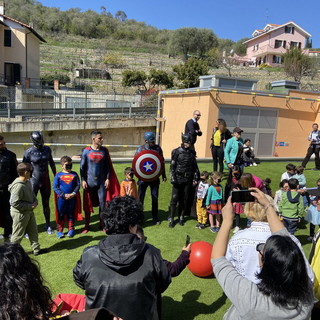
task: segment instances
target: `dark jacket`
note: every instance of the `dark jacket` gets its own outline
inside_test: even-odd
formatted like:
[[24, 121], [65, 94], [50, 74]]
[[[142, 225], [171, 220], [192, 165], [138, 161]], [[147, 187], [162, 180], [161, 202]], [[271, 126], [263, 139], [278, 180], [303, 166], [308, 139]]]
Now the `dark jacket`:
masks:
[[185, 127], [185, 134], [188, 134], [192, 136], [192, 144], [195, 144], [197, 139], [197, 136], [201, 136], [202, 135], [202, 131], [198, 132], [200, 130], [200, 126], [199, 126], [198, 122], [197, 122], [192, 119], [191, 119], [187, 121]]
[[[227, 130], [223, 133], [221, 133], [220, 147], [224, 147], [226, 143], [222, 143], [223, 140], [227, 140], [226, 141], [231, 138], [232, 138], [232, 134], [229, 129], [225, 129]], [[213, 148], [214, 144], [213, 142], [213, 138], [215, 133], [218, 129], [216, 126], [213, 130], [212, 139], [211, 137], [212, 142], [211, 143], [210, 148]]]
[[2, 150], [4, 151], [0, 151], [0, 188], [2, 187], [6, 187], [15, 180], [15, 179], [18, 175], [17, 174], [17, 167], [18, 163], [17, 161], [16, 154], [7, 149]]
[[137, 319], [152, 319], [156, 320], [160, 318], [157, 311], [157, 296], [166, 290], [171, 281], [171, 277], [158, 249], [140, 239], [136, 236], [132, 234], [117, 234], [110, 235], [105, 239], [100, 241], [98, 245], [86, 248], [73, 271], [75, 281], [78, 286], [85, 290], [86, 298], [86, 309], [98, 308], [103, 307], [107, 309], [114, 314], [126, 320]]

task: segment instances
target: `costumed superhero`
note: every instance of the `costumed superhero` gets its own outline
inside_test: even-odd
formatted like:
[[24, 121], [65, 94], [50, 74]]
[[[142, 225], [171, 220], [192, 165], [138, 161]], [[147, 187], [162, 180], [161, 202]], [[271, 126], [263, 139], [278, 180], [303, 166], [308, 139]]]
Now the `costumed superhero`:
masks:
[[[160, 222], [158, 215], [158, 202], [159, 192], [160, 180], [158, 177], [156, 180], [149, 182], [138, 180], [138, 191], [139, 199], [142, 205], [144, 204], [145, 194], [149, 185], [151, 191], [152, 207], [152, 212], [153, 222], [159, 226]], [[138, 147], [135, 154], [137, 154], [145, 150], [152, 150], [158, 153], [163, 159], [163, 152], [160, 146], [155, 143], [155, 134], [152, 132], [145, 132], [144, 136], [145, 144]], [[165, 167], [162, 172], [162, 181], [165, 182], [167, 181], [166, 172], [165, 174]]]
[[192, 137], [188, 134], [182, 134], [182, 142], [181, 146], [177, 148], [172, 151], [170, 170], [170, 177], [172, 185], [172, 196], [170, 204], [169, 223], [169, 227], [172, 228], [174, 227], [174, 217], [177, 203], [179, 204], [178, 208], [179, 222], [180, 226], [184, 224], [184, 214], [186, 209], [186, 205], [190, 194], [190, 188], [198, 182], [199, 178], [199, 171], [198, 166], [196, 160], [196, 154], [195, 150], [191, 147], [192, 141]]
[[[101, 131], [92, 131], [91, 134], [92, 142], [91, 146], [83, 149], [81, 157], [80, 168], [80, 173], [82, 184], [84, 190], [83, 195], [83, 208], [85, 212], [85, 226], [82, 233], [86, 233], [89, 231], [90, 215], [94, 212], [93, 207], [99, 206], [99, 215], [100, 217], [105, 208], [106, 202], [110, 202], [115, 196], [119, 195], [120, 189], [119, 183], [117, 177], [113, 168], [111, 159], [107, 148], [103, 146], [103, 137]], [[101, 220], [100, 218], [100, 225], [102, 226]]]
[[17, 176], [17, 167], [18, 163], [16, 158], [16, 154], [10, 151], [6, 147], [6, 143], [4, 137], [0, 135], [0, 227], [4, 227], [4, 238], [7, 240], [12, 233], [12, 218], [10, 214], [10, 204], [9, 202], [10, 198], [10, 194], [8, 190], [8, 186], [14, 181]]
[[63, 156], [60, 161], [62, 167], [62, 171], [56, 174], [54, 180], [54, 184], [55, 200], [56, 208], [55, 215], [56, 213], [57, 231], [57, 237], [60, 239], [64, 237], [63, 229], [64, 225], [64, 221], [68, 223], [68, 230], [67, 237], [73, 237], [75, 232], [74, 227], [74, 220], [82, 220], [81, 209], [81, 203], [79, 191], [80, 189], [80, 180], [77, 172], [71, 171], [72, 167], [72, 159], [67, 156]]
[[35, 195], [37, 196], [39, 189], [41, 195], [42, 201], [43, 211], [45, 219], [47, 234], [54, 234], [50, 224], [50, 210], [49, 201], [51, 193], [51, 185], [49, 175], [48, 164], [50, 165], [52, 172], [55, 177], [56, 173], [56, 169], [55, 164], [52, 157], [52, 153], [50, 147], [44, 145], [44, 141], [42, 133], [39, 131], [35, 131], [31, 133], [31, 141], [33, 142], [33, 146], [25, 151], [23, 158], [23, 162], [31, 164], [33, 168], [32, 175], [30, 180]]

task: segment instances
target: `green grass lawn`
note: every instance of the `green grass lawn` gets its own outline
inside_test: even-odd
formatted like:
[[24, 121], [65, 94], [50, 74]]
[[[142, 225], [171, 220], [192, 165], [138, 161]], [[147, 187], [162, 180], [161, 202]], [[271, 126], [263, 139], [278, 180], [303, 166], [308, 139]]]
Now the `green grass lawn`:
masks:
[[[38, 224], [41, 247], [50, 249], [50, 253], [36, 257], [39, 262], [43, 276], [52, 291], [54, 297], [58, 293], [84, 293], [73, 282], [72, 270], [85, 247], [97, 244], [106, 235], [99, 228], [97, 209], [92, 218], [92, 231], [84, 235], [80, 233], [84, 225], [83, 221], [76, 223], [76, 234], [74, 238], [57, 239], [56, 235], [48, 235], [44, 230], [44, 220], [40, 204], [35, 211]], [[230, 301], [226, 298], [214, 277], [205, 279], [194, 276], [187, 268], [179, 277], [173, 278], [171, 285], [163, 295], [163, 319], [221, 319], [230, 305]], [[161, 183], [159, 202], [159, 215], [162, 222], [159, 226], [152, 225], [150, 193], [148, 189], [145, 201], [145, 215], [144, 230], [149, 242], [160, 249], [164, 259], [174, 261], [179, 255], [187, 234], [191, 236], [191, 241], [197, 241], [202, 240], [212, 243], [216, 237], [208, 228], [201, 230], [195, 228], [196, 222], [194, 218], [188, 218], [184, 226], [177, 225], [172, 229], [168, 228], [167, 213], [171, 195], [171, 182]], [[246, 168], [245, 172], [250, 172], [264, 179], [268, 177], [272, 180], [272, 188], [273, 192], [277, 191], [281, 175], [285, 170], [286, 162], [272, 162], [260, 164], [256, 167]], [[302, 221], [296, 234], [301, 242], [308, 257], [311, 245], [307, 241], [309, 226]], [[320, 176], [320, 171], [306, 170], [307, 186], [312, 187], [316, 186], [316, 181]], [[114, 164], [120, 182], [123, 178], [123, 170], [128, 164]], [[199, 163], [199, 169], [212, 171], [212, 163]], [[28, 240], [24, 239], [22, 245], [29, 253], [31, 250]], [[52, 225], [55, 226], [53, 215], [54, 205], [51, 197], [51, 217]], [[79, 165], [75, 164], [73, 169], [79, 172]], [[245, 225], [244, 216], [240, 224]], [[58, 172], [61, 165], [57, 164]], [[310, 163], [310, 167], [314, 164]]]

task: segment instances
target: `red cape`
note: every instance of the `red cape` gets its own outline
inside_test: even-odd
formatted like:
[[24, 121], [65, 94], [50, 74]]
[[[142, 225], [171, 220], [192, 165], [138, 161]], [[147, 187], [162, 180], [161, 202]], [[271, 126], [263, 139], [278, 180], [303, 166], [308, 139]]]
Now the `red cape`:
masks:
[[[108, 149], [104, 147], [106, 150], [107, 157], [109, 164], [110, 169], [109, 182], [110, 180], [109, 187], [106, 193], [106, 202], [109, 202], [114, 198], [120, 194], [120, 185], [115, 172], [113, 166]], [[99, 205], [99, 201], [98, 196], [96, 193], [91, 199], [88, 190], [84, 190], [83, 193], [83, 208], [85, 212], [89, 213], [89, 212], [93, 213], [94, 212], [93, 207], [98, 207]]]
[[[81, 199], [79, 191], [76, 195], [76, 204], [74, 212], [74, 221], [79, 221], [83, 220], [82, 216]], [[57, 199], [58, 197], [56, 193], [54, 191], [55, 212], [56, 222], [57, 223], [62, 222], [58, 220], [59, 216], [57, 206]], [[63, 221], [65, 223], [68, 221], [66, 217], [65, 217]]]

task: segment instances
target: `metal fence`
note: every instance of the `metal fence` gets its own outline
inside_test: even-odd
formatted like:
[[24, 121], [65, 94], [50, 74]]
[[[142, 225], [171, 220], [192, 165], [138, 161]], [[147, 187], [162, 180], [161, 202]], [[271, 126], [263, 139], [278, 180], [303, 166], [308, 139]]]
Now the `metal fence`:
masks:
[[126, 117], [130, 118], [135, 117], [156, 117], [157, 101], [158, 98], [156, 94], [118, 94], [117, 92], [105, 93], [100, 93], [83, 91], [67, 90], [36, 89], [14, 88], [0, 87], [0, 116], [2, 120], [15, 121], [27, 121], [35, 118], [40, 119], [61, 119], [65, 118], [70, 119], [84, 119]]

